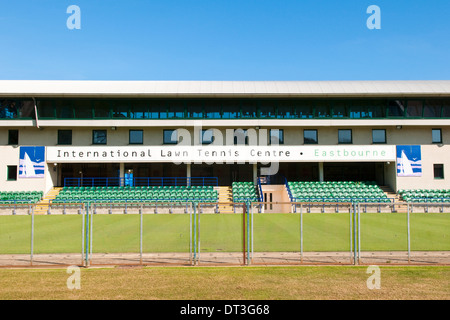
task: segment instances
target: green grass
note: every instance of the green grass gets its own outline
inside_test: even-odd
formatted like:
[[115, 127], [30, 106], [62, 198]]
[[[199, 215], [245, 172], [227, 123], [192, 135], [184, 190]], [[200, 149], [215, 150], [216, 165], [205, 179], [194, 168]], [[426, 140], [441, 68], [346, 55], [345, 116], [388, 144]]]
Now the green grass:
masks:
[[[411, 300], [450, 300], [449, 281], [449, 267], [438, 266], [426, 267], [404, 267], [396, 266], [380, 267], [381, 289], [371, 289], [367, 288], [367, 280], [372, 275], [367, 273], [367, 267], [343, 266], [326, 266], [314, 267], [302, 266], [298, 267], [176, 267], [164, 268], [158, 267], [134, 268], [80, 269], [80, 290], [71, 290], [67, 288], [67, 281], [70, 275], [63, 269], [0, 269], [0, 300], [32, 299], [37, 300], [94, 300], [103, 299], [126, 300], [248, 300]], [[170, 311], [177, 317], [179, 310], [164, 310], [166, 317], [170, 317]], [[271, 309], [273, 317], [279, 316], [275, 309]]]
[[[35, 217], [34, 253], [81, 253], [82, 223], [82, 215], [44, 215]], [[143, 216], [143, 252], [189, 252], [190, 220], [187, 214], [152, 214]], [[333, 214], [303, 214], [303, 251], [350, 251], [350, 213]], [[93, 252], [139, 252], [140, 215], [94, 215], [93, 220]], [[300, 214], [255, 214], [253, 218], [254, 222], [254, 252], [273, 251], [300, 251]], [[407, 250], [407, 215], [400, 213], [361, 213], [361, 250]], [[243, 218], [241, 214], [205, 214], [201, 216], [199, 234], [202, 252], [242, 251]], [[411, 214], [411, 250], [450, 250], [450, 214], [431, 213]], [[31, 240], [31, 216], [0, 216], [0, 254], [29, 253]]]

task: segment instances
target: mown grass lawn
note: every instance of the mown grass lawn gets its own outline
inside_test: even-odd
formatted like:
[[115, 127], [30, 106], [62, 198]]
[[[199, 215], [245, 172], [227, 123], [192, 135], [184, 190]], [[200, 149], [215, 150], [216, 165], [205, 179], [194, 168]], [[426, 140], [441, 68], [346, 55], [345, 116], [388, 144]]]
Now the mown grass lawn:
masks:
[[[82, 237], [82, 215], [46, 215], [35, 216], [34, 239], [34, 253], [81, 253]], [[190, 225], [194, 223], [187, 214], [149, 214], [143, 216], [143, 252], [189, 252]], [[303, 251], [350, 251], [351, 233], [349, 212], [336, 214], [303, 214]], [[300, 251], [300, 214], [254, 214], [253, 219], [252, 242], [255, 252], [272, 251]], [[120, 215], [94, 215], [92, 222], [93, 226], [92, 237], [94, 252], [139, 252], [140, 238], [140, 216], [135, 214]], [[361, 250], [407, 250], [407, 215], [400, 213], [361, 213]], [[241, 214], [203, 214], [196, 223], [200, 230], [196, 236], [200, 241], [201, 252], [241, 251], [243, 244], [243, 219]], [[416, 213], [410, 215], [411, 250], [450, 250], [450, 214], [432, 213]], [[0, 254], [29, 253], [31, 240], [31, 216], [0, 216]], [[245, 228], [246, 235], [252, 229]]]

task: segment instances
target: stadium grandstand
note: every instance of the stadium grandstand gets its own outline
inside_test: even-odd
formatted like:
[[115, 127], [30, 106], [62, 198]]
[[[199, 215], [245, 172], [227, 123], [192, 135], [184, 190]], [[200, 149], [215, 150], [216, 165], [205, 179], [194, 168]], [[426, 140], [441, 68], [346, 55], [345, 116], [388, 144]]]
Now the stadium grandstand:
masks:
[[3, 204], [18, 203], [114, 202], [129, 201], [206, 202], [344, 202], [387, 203], [391, 201], [450, 201], [450, 127], [450, 81], [170, 81], [5, 81], [0, 81], [0, 200]]

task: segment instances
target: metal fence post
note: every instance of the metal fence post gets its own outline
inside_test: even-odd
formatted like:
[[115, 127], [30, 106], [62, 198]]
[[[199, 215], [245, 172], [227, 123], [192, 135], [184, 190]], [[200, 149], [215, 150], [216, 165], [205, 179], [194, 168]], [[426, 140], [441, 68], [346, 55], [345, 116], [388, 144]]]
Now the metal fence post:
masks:
[[303, 204], [300, 204], [300, 262], [303, 263]]
[[408, 263], [410, 263], [410, 207], [408, 202], [407, 205], [407, 237], [408, 255]]
[[141, 203], [139, 208], [140, 220], [140, 263], [142, 266], [143, 260], [143, 204]]
[[32, 267], [33, 263], [33, 258], [34, 240], [34, 208], [35, 206], [32, 207], [31, 218], [31, 235], [30, 252], [30, 264]]

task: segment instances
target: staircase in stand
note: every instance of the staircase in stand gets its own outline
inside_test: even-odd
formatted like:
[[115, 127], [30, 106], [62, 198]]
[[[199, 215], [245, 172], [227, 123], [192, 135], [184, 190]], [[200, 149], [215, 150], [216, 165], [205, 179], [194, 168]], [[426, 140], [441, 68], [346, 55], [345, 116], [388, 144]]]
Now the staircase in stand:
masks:
[[[233, 201], [232, 192], [232, 188], [228, 186], [218, 186], [220, 187], [216, 187], [218, 192], [218, 202], [221, 203], [226, 203], [230, 202], [231, 203]], [[221, 213], [234, 213], [234, 209], [232, 205], [231, 204], [219, 204], [218, 209], [220, 214]]]
[[62, 189], [61, 187], [54, 187], [44, 196], [42, 200], [37, 203], [34, 210], [34, 214], [47, 214], [49, 206], [52, 202], [57, 196]]
[[408, 212], [407, 211], [407, 203], [395, 192], [388, 186], [380, 186], [380, 187], [385, 194], [386, 194], [388, 198], [392, 199], [393, 197], [395, 204], [396, 202], [395, 208], [395, 212], [404, 213]]

